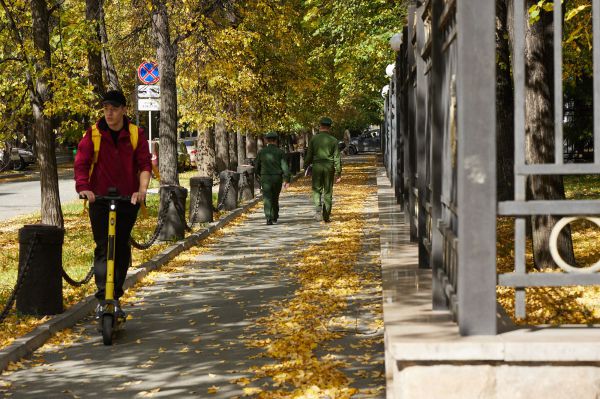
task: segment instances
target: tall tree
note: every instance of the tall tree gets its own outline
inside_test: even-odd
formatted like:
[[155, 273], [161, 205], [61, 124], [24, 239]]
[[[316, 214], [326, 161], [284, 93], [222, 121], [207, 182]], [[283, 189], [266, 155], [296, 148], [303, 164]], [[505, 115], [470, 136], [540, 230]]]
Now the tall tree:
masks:
[[51, 50], [50, 45], [49, 22], [50, 14], [46, 0], [31, 0], [32, 30], [35, 55], [34, 61], [35, 73], [34, 87], [30, 94], [34, 119], [34, 126], [37, 157], [40, 168], [41, 200], [41, 223], [62, 227], [64, 223], [59, 193], [58, 178], [56, 160], [55, 137], [52, 128], [52, 122], [50, 118], [45, 112], [46, 105], [52, 99], [52, 92], [49, 85], [51, 70]]
[[177, 42], [171, 41], [169, 21], [169, 14], [165, 2], [158, 0], [153, 0], [152, 25], [153, 34], [156, 42], [157, 56], [160, 72], [161, 107], [159, 133], [160, 141], [160, 147], [159, 151], [161, 182], [166, 185], [180, 185], [177, 171], [177, 158], [177, 97], [176, 74], [177, 50]]
[[496, 0], [496, 52], [497, 56], [496, 71], [496, 111], [497, 121], [496, 125], [497, 149], [497, 194], [499, 202], [514, 199], [514, 108], [513, 85], [511, 73], [510, 47], [508, 29], [509, 24], [508, 17], [512, 4], [512, 0]]
[[215, 149], [214, 128], [211, 127], [202, 132], [198, 135], [197, 148], [198, 146], [197, 158], [199, 161], [197, 162], [198, 174], [202, 176], [214, 178], [216, 175], [216, 164]]
[[98, 30], [102, 46], [101, 53], [103, 72], [107, 82], [108, 90], [122, 90], [117, 71], [113, 61], [112, 54], [110, 50], [108, 33], [106, 28], [104, 6], [104, 0], [98, 0]]
[[101, 98], [104, 92], [102, 58], [102, 45], [100, 33], [100, 0], [86, 0], [86, 18], [92, 30], [91, 40], [90, 41], [87, 52], [89, 76], [89, 80], [93, 87], [94, 92], [98, 98]]
[[[554, 161], [554, 144], [553, 74], [554, 70], [553, 49], [553, 23], [562, 23], [562, 21], [554, 21], [552, 12], [542, 11], [537, 21], [529, 20], [525, 41], [526, 81], [525, 101], [526, 105], [526, 162], [530, 164], [550, 163]], [[534, 261], [535, 267], [539, 269], [556, 267], [549, 252], [549, 237], [553, 226], [558, 221], [557, 217], [550, 215], [532, 216], [532, 232]], [[562, 176], [544, 176], [534, 175], [528, 177], [528, 193], [530, 199], [538, 200], [565, 199], [564, 186]], [[561, 231], [558, 241], [558, 247], [564, 259], [571, 264], [575, 264], [570, 230], [566, 228]], [[538, 2], [534, 0], [527, 0], [528, 9], [535, 6]]]
[[229, 153], [229, 133], [226, 127], [225, 121], [222, 119], [216, 123], [215, 128], [215, 140], [216, 160], [216, 164], [217, 172], [219, 173], [225, 170], [229, 169], [230, 162]]

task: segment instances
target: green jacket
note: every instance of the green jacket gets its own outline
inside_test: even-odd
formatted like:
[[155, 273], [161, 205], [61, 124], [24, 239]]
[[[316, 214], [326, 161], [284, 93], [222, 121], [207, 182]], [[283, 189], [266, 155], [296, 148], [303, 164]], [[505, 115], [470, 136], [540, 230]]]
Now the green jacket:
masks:
[[338, 140], [334, 137], [326, 132], [321, 131], [310, 140], [304, 162], [305, 165], [309, 165], [313, 163], [326, 162], [331, 162], [334, 166], [336, 175], [340, 177], [342, 169], [340, 153], [338, 145]]
[[255, 172], [258, 176], [271, 175], [283, 176], [284, 180], [288, 182], [290, 181], [290, 174], [288, 164], [285, 158], [285, 154], [278, 146], [271, 144], [269, 144], [260, 150], [256, 158], [255, 165]]

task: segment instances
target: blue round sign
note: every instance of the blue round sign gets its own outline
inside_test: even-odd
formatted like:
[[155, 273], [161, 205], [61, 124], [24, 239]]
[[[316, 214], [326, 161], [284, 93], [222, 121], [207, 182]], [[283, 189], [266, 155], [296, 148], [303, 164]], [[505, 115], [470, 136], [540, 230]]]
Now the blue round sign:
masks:
[[157, 83], [160, 79], [158, 64], [149, 61], [147, 62], [142, 62], [138, 68], [138, 77], [143, 84], [153, 84]]

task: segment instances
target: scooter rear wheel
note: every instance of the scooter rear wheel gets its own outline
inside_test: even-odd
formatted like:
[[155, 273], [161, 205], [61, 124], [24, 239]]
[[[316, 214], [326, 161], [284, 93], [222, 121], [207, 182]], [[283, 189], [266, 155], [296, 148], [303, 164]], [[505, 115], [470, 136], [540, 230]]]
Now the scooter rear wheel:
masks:
[[104, 314], [102, 317], [102, 333], [103, 341], [104, 345], [112, 345], [113, 333], [114, 318], [113, 315], [109, 314]]

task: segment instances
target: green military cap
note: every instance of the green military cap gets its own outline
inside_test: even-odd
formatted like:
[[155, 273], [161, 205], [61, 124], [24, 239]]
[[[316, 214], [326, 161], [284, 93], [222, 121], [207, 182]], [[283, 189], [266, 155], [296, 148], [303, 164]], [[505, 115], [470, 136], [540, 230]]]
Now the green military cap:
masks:
[[278, 137], [277, 133], [272, 131], [270, 132], [269, 132], [265, 134], [265, 138], [270, 139], [277, 139]]
[[327, 126], [331, 126], [333, 123], [332, 119], [328, 117], [324, 117], [320, 119], [320, 125]]

